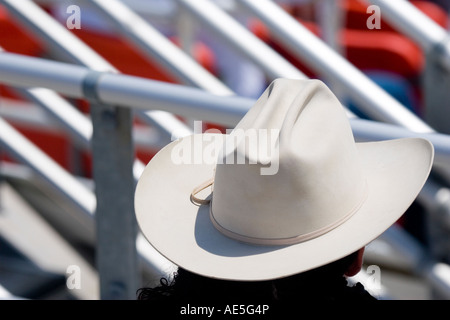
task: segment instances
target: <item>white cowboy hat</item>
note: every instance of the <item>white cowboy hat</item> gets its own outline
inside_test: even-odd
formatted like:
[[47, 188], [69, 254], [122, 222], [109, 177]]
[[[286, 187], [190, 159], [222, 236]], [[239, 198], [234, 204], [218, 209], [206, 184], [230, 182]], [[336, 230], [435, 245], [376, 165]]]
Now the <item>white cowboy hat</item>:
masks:
[[[192, 272], [212, 278], [253, 281], [280, 278], [312, 269], [339, 259], [365, 246], [392, 225], [409, 207], [423, 186], [431, 170], [434, 150], [430, 142], [420, 138], [409, 138], [377, 142], [355, 143], [345, 111], [333, 93], [319, 80], [296, 80], [278, 79], [273, 82], [229, 135], [203, 133], [190, 136], [174, 141], [159, 151], [148, 164], [138, 182], [135, 195], [135, 208], [138, 223], [143, 234], [155, 249], [175, 264]], [[212, 187], [208, 182], [213, 177]]]

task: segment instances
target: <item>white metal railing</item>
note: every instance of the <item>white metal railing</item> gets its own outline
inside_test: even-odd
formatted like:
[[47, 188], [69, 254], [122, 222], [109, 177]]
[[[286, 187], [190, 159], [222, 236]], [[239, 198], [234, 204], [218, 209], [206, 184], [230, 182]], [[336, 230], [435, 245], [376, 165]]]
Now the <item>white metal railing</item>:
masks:
[[[85, 185], [79, 181], [31, 142], [8, 123], [0, 117], [0, 144], [9, 155], [33, 169], [37, 176], [47, 183], [67, 199], [67, 201], [79, 209], [73, 216], [66, 215], [64, 218], [70, 227], [77, 235], [81, 242], [88, 245], [95, 246], [96, 240], [95, 222], [96, 198], [93, 192]], [[144, 240], [142, 235], [138, 234], [136, 241], [136, 246], [139, 253], [139, 257], [145, 272], [156, 277], [163, 276], [171, 268], [172, 264], [158, 253], [151, 246], [148, 242]]]
[[[162, 109], [168, 112], [185, 116], [234, 127], [255, 101], [254, 99], [236, 96], [223, 97], [219, 99], [216, 95], [208, 93], [200, 89], [165, 83], [132, 76], [104, 72], [99, 75], [95, 88], [102, 103], [131, 107], [142, 110]], [[76, 98], [84, 98], [83, 85], [85, 80], [93, 71], [87, 68], [43, 59], [37, 60], [29, 57], [7, 53], [2, 53], [0, 63], [0, 81], [6, 84], [22, 88], [38, 86], [54, 90], [65, 95]], [[350, 119], [356, 138], [362, 141], [367, 140], [377, 140], [401, 137], [421, 136], [429, 139], [434, 144], [436, 153], [435, 165], [445, 167], [450, 166], [450, 141], [448, 135], [436, 133], [420, 133], [408, 130], [397, 126], [359, 119]]]
[[424, 117], [429, 124], [436, 130], [450, 134], [450, 106], [448, 102], [450, 99], [450, 91], [447, 89], [450, 84], [450, 37], [447, 30], [434, 21], [410, 2], [402, 0], [395, 1], [377, 0], [371, 0], [372, 3], [380, 7], [380, 11], [385, 19], [399, 31], [414, 41], [423, 51], [425, 58], [425, 67], [421, 75], [423, 98], [424, 96]]
[[[132, 192], [134, 183], [132, 168], [129, 176], [127, 165], [129, 155], [117, 153], [111, 155], [110, 164], [116, 165], [108, 167], [115, 174], [106, 176], [103, 171], [107, 167], [104, 162], [109, 153], [104, 148], [109, 143], [110, 150], [129, 150], [131, 155], [131, 119], [130, 110], [121, 110], [104, 106], [101, 112], [97, 111], [101, 106], [91, 109], [91, 118], [98, 123], [93, 131], [94, 174], [96, 178], [96, 187], [97, 203], [96, 207], [97, 251], [97, 263], [100, 270], [101, 294], [103, 298], [134, 298], [136, 283], [138, 281], [136, 245], [133, 238], [136, 233], [136, 224], [134, 216], [132, 194], [123, 201], [112, 204], [108, 199], [119, 199], [120, 195]], [[116, 69], [57, 22], [32, 2], [27, 0], [19, 1], [11, 1], [5, 0], [0, 3], [9, 9], [29, 30], [47, 43], [53, 52], [71, 61], [87, 66], [91, 69], [117, 73]], [[139, 112], [141, 118], [165, 132], [169, 138], [174, 133], [184, 135], [188, 134], [192, 131], [183, 124], [171, 114], [160, 111]], [[121, 265], [113, 264], [120, 256], [119, 250], [109, 250], [111, 246], [119, 246], [128, 257]], [[85, 95], [95, 104], [95, 97], [89, 95], [89, 83], [94, 80], [90, 77], [84, 85]], [[134, 169], [135, 174], [141, 172], [144, 165], [136, 159]], [[118, 187], [113, 189], [106, 186], [116, 183]], [[107, 131], [112, 126], [116, 126], [119, 130]], [[111, 232], [102, 232], [103, 228]], [[127, 235], [120, 237], [120, 233]]]
[[[1, 0], [0, 2], [22, 25], [39, 39], [45, 42], [50, 51], [61, 59], [70, 61], [88, 67], [93, 70], [117, 73], [117, 69], [86, 45], [72, 33], [44, 11], [32, 1], [28, 0], [15, 1], [13, 0]], [[138, 113], [142, 120], [165, 132], [170, 137], [173, 131], [180, 132], [184, 129], [184, 135], [190, 134], [191, 130], [182, 123], [176, 119], [170, 114], [160, 114], [163, 112], [155, 111], [154, 112]], [[160, 121], [160, 117], [164, 119], [164, 122]]]
[[422, 12], [409, 1], [401, 0], [392, 1], [386, 0], [368, 0], [373, 4], [379, 6], [382, 13], [382, 17], [386, 19], [392, 25], [417, 43], [425, 52], [439, 48], [439, 57], [441, 65], [449, 70], [450, 70], [450, 45], [447, 31]]
[[[80, 112], [72, 114], [75, 121], [71, 124], [74, 128], [65, 125], [64, 120], [68, 120], [67, 114], [71, 115], [70, 112], [65, 112], [67, 108], [75, 111], [68, 101], [55, 93], [54, 91], [43, 88], [34, 88], [33, 92], [42, 90], [44, 101], [36, 101], [35, 99], [41, 96], [29, 96], [27, 89], [9, 87], [20, 97], [24, 97], [27, 101], [20, 101], [7, 97], [3, 97], [0, 102], [0, 116], [9, 122], [19, 126], [55, 134], [63, 133], [67, 135], [76, 150], [89, 151], [91, 147], [90, 143], [92, 136], [92, 123], [88, 117]], [[133, 138], [136, 149], [145, 152], [153, 152], [162, 148], [167, 144], [167, 140], [161, 138], [160, 134], [156, 129], [144, 124], [137, 124], [133, 128]], [[61, 110], [64, 114], [63, 116], [53, 115], [51, 110], [46, 110], [49, 106], [56, 110], [57, 114]], [[141, 176], [142, 171], [135, 170], [134, 176], [137, 178]], [[76, 163], [73, 167], [77, 174]], [[50, 90], [51, 94], [46, 92]]]
[[306, 78], [305, 75], [283, 57], [259, 39], [233, 18], [215, 4], [208, 0], [176, 0], [182, 10], [186, 10], [196, 20], [207, 26], [208, 30], [213, 32], [222, 40], [236, 50], [256, 64], [272, 79], [280, 77], [298, 79]]
[[382, 89], [344, 58], [328, 46], [281, 8], [269, 0], [235, 0], [259, 18], [260, 18], [293, 55], [300, 58], [321, 75], [337, 84], [367, 114], [373, 119], [376, 120], [400, 125], [413, 131], [422, 132], [430, 132], [434, 131], [430, 126], [402, 105]]
[[[212, 94], [200, 89], [156, 81], [133, 76], [105, 72], [99, 74], [95, 89], [101, 102], [108, 105], [112, 104], [142, 110], [160, 109], [175, 114], [220, 124], [233, 128], [254, 103], [255, 99], [236, 96], [229, 96], [223, 97]], [[30, 87], [39, 86], [51, 89], [74, 98], [80, 98], [84, 97], [83, 86], [85, 80], [93, 71], [85, 67], [57, 62], [50, 60], [39, 59], [8, 53], [2, 53], [0, 61], [0, 81], [11, 86], [22, 87]], [[450, 166], [450, 136], [434, 132], [430, 133], [419, 133], [395, 125], [354, 118], [350, 120], [356, 139], [363, 141], [418, 136], [428, 138], [435, 145], [435, 165], [445, 167]]]
[[[9, 152], [22, 162], [26, 163], [48, 182], [54, 186], [77, 205], [86, 216], [94, 212], [96, 204], [95, 195], [82, 184], [78, 181], [70, 174], [59, 166], [50, 158], [5, 121], [0, 118], [0, 135], [2, 140], [2, 144], [6, 147]], [[89, 232], [90, 228], [86, 228]], [[87, 223], [82, 223], [87, 226]]]
[[98, 8], [101, 13], [110, 20], [125, 37], [129, 41], [137, 45], [141, 52], [151, 60], [156, 61], [158, 65], [162, 66], [166, 72], [168, 72], [178, 79], [178, 82], [202, 88], [210, 92], [220, 95], [229, 95], [233, 93], [230, 89], [181, 50], [146, 21], [121, 2], [117, 0], [88, 0], [88, 3]]

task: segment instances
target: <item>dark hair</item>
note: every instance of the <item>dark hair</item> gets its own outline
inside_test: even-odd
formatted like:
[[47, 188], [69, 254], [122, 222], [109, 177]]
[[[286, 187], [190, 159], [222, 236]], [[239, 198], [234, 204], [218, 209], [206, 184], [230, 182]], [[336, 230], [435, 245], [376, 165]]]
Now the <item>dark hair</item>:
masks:
[[201, 302], [206, 301], [215, 302], [232, 300], [241, 302], [256, 301], [274, 302], [279, 301], [285, 302], [303, 300], [331, 300], [365, 299], [370, 300], [374, 299], [359, 283], [352, 287], [348, 286], [344, 274], [356, 257], [356, 252], [348, 256], [336, 261], [318, 268], [291, 276], [274, 280], [258, 281], [234, 281], [215, 279], [197, 275], [180, 267], [170, 283], [166, 278], [161, 278], [159, 286], [152, 288], [148, 287], [140, 288], [137, 292], [137, 300], [168, 301], [166, 300]]

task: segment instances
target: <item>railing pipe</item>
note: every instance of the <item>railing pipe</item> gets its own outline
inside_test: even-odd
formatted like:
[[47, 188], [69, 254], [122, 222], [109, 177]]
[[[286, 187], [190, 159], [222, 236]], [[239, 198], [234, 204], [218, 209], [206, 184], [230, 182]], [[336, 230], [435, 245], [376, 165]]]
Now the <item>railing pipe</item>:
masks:
[[263, 21], [280, 41], [296, 56], [302, 59], [312, 68], [327, 78], [338, 83], [347, 94], [374, 120], [397, 124], [416, 132], [434, 132], [432, 128], [387, 93], [344, 58], [338, 54], [275, 3], [268, 0], [236, 0]]
[[[40, 106], [58, 122], [64, 130], [68, 131], [72, 137], [76, 139], [79, 144], [86, 148], [91, 148], [93, 129], [91, 120], [76, 109], [65, 99], [50, 89], [42, 88], [37, 88], [23, 89], [17, 89], [21, 95]], [[136, 182], [139, 178], [145, 166], [139, 159], [135, 159], [133, 166], [133, 175]], [[155, 112], [153, 115], [161, 117], [166, 117], [167, 112]], [[161, 121], [172, 121], [171, 116], [167, 119], [160, 119]], [[183, 130], [177, 133], [182, 137], [185, 133]], [[176, 136], [177, 131], [173, 132]], [[168, 138], [166, 142], [171, 141]]]
[[[30, 167], [38, 176], [46, 182], [78, 209], [76, 215], [72, 218], [72, 228], [80, 228], [79, 236], [86, 244], [95, 245], [96, 238], [95, 231], [95, 212], [97, 204], [96, 198], [93, 192], [86, 186], [74, 177], [38, 148], [6, 121], [0, 117], [0, 144], [9, 155]], [[139, 233], [136, 239], [136, 244], [140, 259], [143, 269], [148, 276], [157, 278], [165, 275], [170, 270], [174, 265], [158, 253], [147, 241], [143, 240], [143, 236]]]
[[450, 70], [450, 45], [448, 32], [410, 2], [403, 0], [369, 0], [371, 3], [380, 7], [382, 15], [387, 21], [401, 32], [415, 41], [425, 51], [437, 50], [437, 52], [440, 56], [440, 61], [444, 67]]
[[0, 142], [9, 154], [13, 155], [18, 160], [27, 164], [44, 179], [59, 190], [83, 212], [83, 216], [81, 216], [79, 221], [85, 226], [88, 233], [93, 232], [89, 223], [89, 217], [96, 208], [96, 200], [92, 192], [56, 163], [22, 135], [8, 123], [4, 119], [0, 118]]
[[[63, 59], [80, 64], [94, 70], [104, 72], [118, 73], [118, 70], [89, 47], [67, 29], [50, 16], [36, 4], [29, 0], [0, 0], [0, 4], [7, 8], [10, 13], [20, 21], [22, 25], [39, 39], [45, 42], [52, 52]], [[158, 118], [160, 112], [154, 117], [151, 111], [144, 113], [139, 113], [139, 116], [146, 122], [162, 130], [170, 137], [173, 131], [181, 132], [185, 135], [191, 134], [191, 130], [184, 124], [176, 119], [172, 114], [165, 117], [174, 117], [170, 123], [161, 123]], [[170, 126], [176, 124], [176, 127]]]
[[198, 19], [219, 36], [236, 50], [262, 68], [268, 76], [273, 79], [281, 77], [286, 78], [301, 79], [308, 78], [304, 74], [284, 58], [249, 31], [238, 22], [209, 0], [175, 0], [181, 7]]
[[423, 245], [400, 227], [394, 224], [381, 235], [380, 238], [385, 240], [406, 260], [407, 260], [412, 268], [413, 273], [428, 281], [433, 289], [437, 291], [440, 299], [450, 299], [450, 267], [449, 265], [435, 260], [429, 253]]
[[220, 95], [229, 95], [233, 92], [228, 88], [214, 76], [201, 66], [142, 18], [121, 2], [116, 0], [89, 0], [88, 2], [98, 8], [100, 12], [110, 20], [126, 38], [127, 40], [132, 42], [140, 48], [142, 53], [151, 60], [155, 61], [182, 83], [198, 87], [213, 93]]
[[423, 94], [423, 118], [437, 131], [445, 133], [450, 133], [450, 115], [448, 102], [450, 99], [450, 91], [448, 90], [450, 83], [450, 38], [448, 31], [412, 3], [404, 0], [391, 1], [379, 0], [375, 0], [371, 3], [379, 7], [382, 17], [401, 33], [414, 41], [417, 45], [421, 47], [424, 54], [425, 60], [424, 68], [421, 75], [421, 82]]
[[62, 128], [70, 133], [71, 137], [75, 138], [79, 144], [89, 148], [90, 146], [92, 135], [92, 122], [65, 99], [63, 98], [54, 91], [44, 88], [35, 88], [25, 89], [17, 89], [20, 95], [42, 107], [48, 114], [60, 124]]
[[450, 135], [433, 132], [434, 133], [420, 133], [412, 131], [396, 125], [356, 118], [352, 118], [350, 121], [355, 137], [358, 142], [387, 140], [397, 138], [423, 137], [429, 140], [433, 143], [435, 150], [434, 166], [442, 168], [450, 168]]
[[[100, 101], [106, 104], [116, 104], [141, 110], [161, 109], [165, 111], [172, 112], [188, 117], [194, 116], [200, 120], [209, 121], [233, 128], [255, 102], [255, 99], [232, 96], [218, 96], [199, 89], [176, 84], [166, 83], [137, 77], [104, 72], [99, 76], [96, 88]], [[0, 58], [0, 82], [8, 85], [20, 87], [33, 87], [38, 86], [45, 87], [75, 98], [83, 98], [83, 84], [92, 71], [80, 66], [8, 53], [1, 53]], [[382, 140], [405, 137], [424, 137], [430, 140], [435, 148], [435, 165], [448, 167], [450, 163], [450, 136], [434, 132], [430, 133], [415, 132], [399, 126], [367, 120], [352, 118], [350, 122], [356, 139], [360, 141]]]

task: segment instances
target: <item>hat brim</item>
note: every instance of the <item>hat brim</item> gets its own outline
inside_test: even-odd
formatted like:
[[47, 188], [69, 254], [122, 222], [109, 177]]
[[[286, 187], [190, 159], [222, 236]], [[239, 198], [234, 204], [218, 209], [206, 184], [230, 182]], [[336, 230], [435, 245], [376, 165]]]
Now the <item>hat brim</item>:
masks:
[[[266, 280], [284, 277], [309, 270], [339, 259], [363, 247], [376, 238], [398, 220], [415, 199], [426, 181], [432, 166], [433, 156], [433, 147], [429, 141], [418, 138], [409, 138], [376, 142], [356, 143], [366, 175], [368, 186], [368, 197], [359, 210], [350, 218], [342, 224], [329, 232], [311, 240], [288, 246], [265, 246], [242, 243], [225, 236], [215, 229], [209, 218], [209, 205], [199, 205], [191, 202], [190, 195], [193, 189], [213, 176], [215, 163], [187, 164], [176, 164], [171, 159], [175, 147], [181, 144], [192, 145], [195, 134], [172, 142], [158, 152], [148, 164], [142, 174], [137, 185], [135, 195], [135, 210], [138, 223], [143, 234], [155, 249], [175, 264], [194, 273], [213, 278], [249, 281]], [[197, 139], [203, 143], [211, 147], [211, 139]], [[218, 138], [222, 135], [213, 135]], [[235, 188], [240, 186], [229, 186]]]

